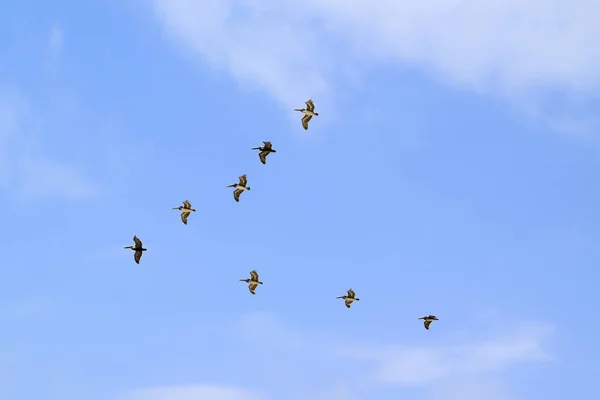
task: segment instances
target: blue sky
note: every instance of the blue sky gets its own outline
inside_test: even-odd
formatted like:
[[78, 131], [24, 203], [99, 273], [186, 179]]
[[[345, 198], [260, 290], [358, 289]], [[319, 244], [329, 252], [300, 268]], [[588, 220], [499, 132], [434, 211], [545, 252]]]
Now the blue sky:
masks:
[[[306, 0], [305, 4], [284, 0], [187, 0], [52, 2], [7, 0], [0, 14], [0, 199], [3, 277], [0, 281], [0, 398], [14, 400], [332, 400], [351, 399], [478, 400], [597, 399], [600, 393], [593, 380], [600, 373], [597, 320], [600, 219], [598, 116], [600, 85], [600, 49], [591, 38], [599, 36], [600, 6], [589, 1], [465, 1]], [[305, 132], [294, 110], [311, 97], [319, 114]], [[148, 249], [138, 267], [124, 248], [136, 234]], [[236, 204], [228, 187], [245, 173], [252, 189]], [[253, 297], [239, 280], [256, 268], [264, 283]], [[198, 210], [184, 227], [173, 208], [186, 198]], [[252, 150], [269, 139], [277, 151], [264, 166]], [[352, 287], [361, 299], [348, 310], [336, 298]], [[417, 317], [431, 313], [441, 318], [426, 332]]]

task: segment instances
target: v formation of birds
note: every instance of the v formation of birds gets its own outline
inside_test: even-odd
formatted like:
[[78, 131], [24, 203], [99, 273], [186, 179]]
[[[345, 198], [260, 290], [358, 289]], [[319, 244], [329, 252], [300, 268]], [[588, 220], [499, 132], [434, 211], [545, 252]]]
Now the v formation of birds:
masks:
[[[313, 116], [320, 115], [314, 111], [315, 106], [311, 98], [305, 102], [307, 108], [293, 109], [304, 114], [301, 120], [302, 126], [305, 130], [308, 130], [308, 124]], [[248, 185], [247, 175], [238, 176], [238, 182], [227, 186], [233, 188], [233, 197], [236, 202], [240, 202], [240, 197], [243, 192], [252, 188]], [[248, 279], [240, 279], [240, 281], [247, 283], [249, 291], [252, 295], [256, 295], [256, 288], [264, 283], [260, 281], [258, 271], [252, 270]], [[135, 245], [124, 247], [134, 251], [134, 261], [139, 265], [143, 252], [148, 251], [143, 246], [142, 241], [135, 235], [133, 238]], [[189, 216], [196, 211], [188, 200], [184, 200], [182, 205], [172, 209], [181, 211], [181, 219], [183, 224], [187, 225]], [[252, 148], [252, 150], [259, 150], [258, 155], [261, 163], [266, 165], [266, 159], [269, 154], [277, 152], [272, 148], [272, 144], [268, 141], [264, 141], [262, 146]], [[352, 302], [360, 300], [352, 288], [349, 288], [346, 295], [336, 297], [339, 299], [343, 299], [346, 307], [351, 308]], [[428, 331], [432, 322], [439, 319], [434, 315], [428, 315], [418, 318], [424, 321], [424, 326]]]

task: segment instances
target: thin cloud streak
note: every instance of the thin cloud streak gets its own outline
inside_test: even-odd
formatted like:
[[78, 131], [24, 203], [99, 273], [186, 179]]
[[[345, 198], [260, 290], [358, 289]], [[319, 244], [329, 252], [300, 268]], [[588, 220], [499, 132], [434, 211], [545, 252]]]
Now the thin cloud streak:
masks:
[[133, 390], [125, 396], [122, 400], [196, 400], [200, 399], [221, 400], [261, 400], [265, 399], [261, 394], [255, 391], [229, 386], [205, 385], [181, 385], [179, 386], [170, 386], [146, 388]]

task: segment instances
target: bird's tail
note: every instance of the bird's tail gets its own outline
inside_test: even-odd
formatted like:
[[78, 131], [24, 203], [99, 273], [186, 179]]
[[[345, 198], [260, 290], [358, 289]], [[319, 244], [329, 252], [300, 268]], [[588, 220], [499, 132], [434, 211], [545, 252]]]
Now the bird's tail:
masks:
[[249, 186], [248, 185], [247, 190], [251, 190], [251, 187]]

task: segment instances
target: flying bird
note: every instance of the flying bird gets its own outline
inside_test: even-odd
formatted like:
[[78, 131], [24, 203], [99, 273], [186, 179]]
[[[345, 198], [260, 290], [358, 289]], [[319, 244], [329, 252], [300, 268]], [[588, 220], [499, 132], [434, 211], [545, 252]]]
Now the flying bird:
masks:
[[136, 246], [127, 246], [123, 248], [127, 249], [131, 249], [136, 252], [134, 254], [134, 259], [137, 264], [141, 263], [140, 262], [141, 257], [144, 251], [148, 250], [142, 246], [142, 241], [134, 235], [133, 240]]
[[173, 210], [180, 210], [181, 212], [181, 219], [184, 224], [187, 225], [187, 220], [191, 213], [196, 211], [197, 210], [193, 209], [191, 204], [188, 200], [184, 200], [186, 201], [183, 201], [183, 206], [178, 206], [180, 207], [173, 208]]
[[347, 294], [348, 295], [336, 297], [339, 299], [344, 299], [346, 307], [349, 308], [351, 307], [352, 302], [361, 300], [358, 297], [357, 299], [355, 292], [351, 289], [350, 288], [347, 292]]
[[256, 270], [252, 270], [250, 273], [250, 279], [241, 279], [239, 280], [248, 283], [248, 287], [251, 294], [254, 295], [256, 294], [255, 291], [259, 284], [263, 285], [263, 282], [259, 281], [259, 276]]
[[305, 114], [301, 120], [303, 128], [306, 130], [308, 129], [308, 123], [312, 118], [314, 116], [318, 116], [319, 114], [315, 112], [314, 111], [315, 106], [311, 98], [309, 100], [305, 102], [306, 106], [306, 109], [294, 109], [294, 111], [298, 111], [303, 113], [304, 114]]
[[256, 147], [251, 149], [254, 150], [260, 150], [259, 156], [260, 160], [263, 164], [266, 164], [266, 158], [270, 153], [274, 153], [277, 151], [273, 149], [272, 150], [272, 146], [271, 142], [266, 141], [268, 142], [263, 141], [264, 145], [260, 147]]
[[247, 186], [247, 178], [245, 173], [244, 175], [240, 176], [239, 179], [239, 183], [226, 186], [229, 187], [234, 187], [235, 189], [233, 193], [233, 196], [236, 202], [239, 202], [240, 196], [241, 193], [246, 190], [250, 190], [250, 186]]
[[425, 329], [429, 330], [429, 326], [431, 325], [432, 321], [437, 321], [438, 319], [436, 316], [432, 315], [428, 315], [420, 318], [418, 318], [424, 320], [424, 325]]

